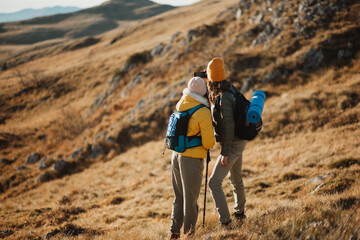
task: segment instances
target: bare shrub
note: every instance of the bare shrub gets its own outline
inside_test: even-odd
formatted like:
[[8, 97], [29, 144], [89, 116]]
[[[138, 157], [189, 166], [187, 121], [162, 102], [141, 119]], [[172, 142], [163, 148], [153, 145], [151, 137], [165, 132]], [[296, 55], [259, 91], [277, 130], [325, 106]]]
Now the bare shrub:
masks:
[[346, 158], [330, 163], [328, 166], [333, 169], [334, 168], [347, 168], [355, 164], [360, 165], [360, 161], [359, 159], [351, 158]]
[[324, 188], [320, 189], [318, 193], [321, 194], [336, 194], [341, 193], [345, 191], [351, 187], [355, 181], [354, 179], [348, 178], [340, 178], [328, 182]]
[[151, 60], [151, 56], [150, 51], [145, 51], [141, 52], [138, 52], [131, 55], [127, 60], [127, 64], [129, 65], [133, 64], [146, 63], [150, 61]]
[[110, 202], [111, 205], [118, 205], [122, 203], [122, 202], [126, 200], [122, 197], [114, 197]]
[[49, 87], [52, 82], [53, 79], [45, 75], [44, 76], [43, 70], [33, 70], [29, 72], [23, 72], [18, 69], [17, 68], [13, 74], [14, 77], [18, 78], [21, 86], [25, 89], [30, 89], [45, 88]]
[[141, 64], [145, 64], [151, 61], [152, 59], [150, 52], [151, 51], [145, 51], [141, 52], [138, 52], [131, 55], [126, 61], [121, 70], [121, 72], [125, 73], [128, 72], [135, 67], [140, 65]]
[[289, 173], [284, 173], [286, 174], [282, 175], [281, 180], [284, 181], [290, 181], [295, 180], [303, 177], [299, 175], [292, 172], [287, 172]]
[[30, 72], [30, 80], [29, 78], [31, 85], [32, 85], [37, 88], [38, 87], [42, 87], [47, 85], [47, 78], [48, 77], [44, 76], [43, 71], [39, 70], [34, 70]]
[[53, 133], [56, 139], [63, 140], [68, 139], [72, 139], [76, 137], [82, 133], [88, 126], [88, 122], [85, 119], [81, 114], [81, 113], [74, 109], [70, 108], [68, 109], [62, 109], [61, 112], [61, 116], [58, 120], [54, 125], [53, 129]]
[[24, 73], [22, 72], [18, 69], [16, 69], [13, 74], [13, 76], [19, 79], [20, 83], [21, 84], [23, 88], [27, 88], [28, 87], [27, 74], [28, 73]]

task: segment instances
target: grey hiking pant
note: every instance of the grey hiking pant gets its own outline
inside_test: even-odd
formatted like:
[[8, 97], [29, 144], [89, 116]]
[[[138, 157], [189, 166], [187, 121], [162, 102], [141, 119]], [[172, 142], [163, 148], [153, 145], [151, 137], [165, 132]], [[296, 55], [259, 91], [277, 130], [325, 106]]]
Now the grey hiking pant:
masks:
[[175, 200], [173, 201], [171, 221], [172, 219], [171, 231], [175, 233], [179, 233], [182, 226], [184, 223], [184, 232], [185, 234], [189, 232], [194, 233], [198, 215], [198, 210], [197, 201], [199, 196], [204, 168], [203, 159], [199, 158], [194, 158], [183, 156], [174, 152], [171, 159], [172, 173], [172, 182]]
[[246, 144], [246, 140], [235, 140], [231, 148], [231, 151], [228, 157], [228, 162], [229, 166], [225, 168], [222, 164], [221, 166], [220, 155], [215, 164], [214, 169], [209, 180], [209, 187], [217, 210], [219, 214], [219, 219], [221, 223], [225, 223], [230, 221], [230, 214], [227, 203], [225, 195], [222, 188], [222, 183], [227, 174], [229, 173], [229, 180], [233, 187], [233, 192], [235, 203], [235, 212], [239, 213], [244, 211], [245, 201], [246, 201], [244, 187], [242, 177], [242, 154]]

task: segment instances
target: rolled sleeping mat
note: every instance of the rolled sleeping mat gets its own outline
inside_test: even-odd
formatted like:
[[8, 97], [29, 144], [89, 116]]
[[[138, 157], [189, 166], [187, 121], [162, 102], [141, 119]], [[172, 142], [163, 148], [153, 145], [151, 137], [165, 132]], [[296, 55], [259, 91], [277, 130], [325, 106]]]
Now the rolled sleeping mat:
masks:
[[260, 121], [266, 97], [265, 93], [262, 91], [258, 90], [256, 91], [255, 91], [252, 97], [249, 107], [246, 118], [249, 123], [256, 123]]

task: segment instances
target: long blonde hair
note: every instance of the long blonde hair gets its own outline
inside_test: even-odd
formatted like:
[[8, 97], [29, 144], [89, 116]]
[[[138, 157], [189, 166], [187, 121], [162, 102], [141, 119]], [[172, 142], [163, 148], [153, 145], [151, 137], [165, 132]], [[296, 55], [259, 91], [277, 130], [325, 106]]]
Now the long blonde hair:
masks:
[[231, 84], [229, 81], [226, 80], [222, 81], [215, 81], [217, 82], [207, 81], [207, 84], [209, 93], [208, 97], [209, 99], [209, 101], [212, 105], [215, 101], [215, 100], [222, 92], [231, 88]]

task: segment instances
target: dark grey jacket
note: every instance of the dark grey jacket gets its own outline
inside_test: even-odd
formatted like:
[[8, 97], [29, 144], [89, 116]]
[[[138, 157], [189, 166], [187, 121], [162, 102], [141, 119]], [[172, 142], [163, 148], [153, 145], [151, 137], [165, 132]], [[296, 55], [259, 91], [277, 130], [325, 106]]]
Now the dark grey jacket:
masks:
[[216, 109], [214, 104], [212, 104], [211, 109], [214, 124], [216, 141], [220, 143], [221, 147], [221, 155], [228, 156], [230, 152], [233, 141], [240, 140], [239, 138], [235, 136], [235, 123], [234, 112], [235, 108], [236, 100], [235, 96], [231, 92], [225, 91], [219, 96], [219, 109]]

